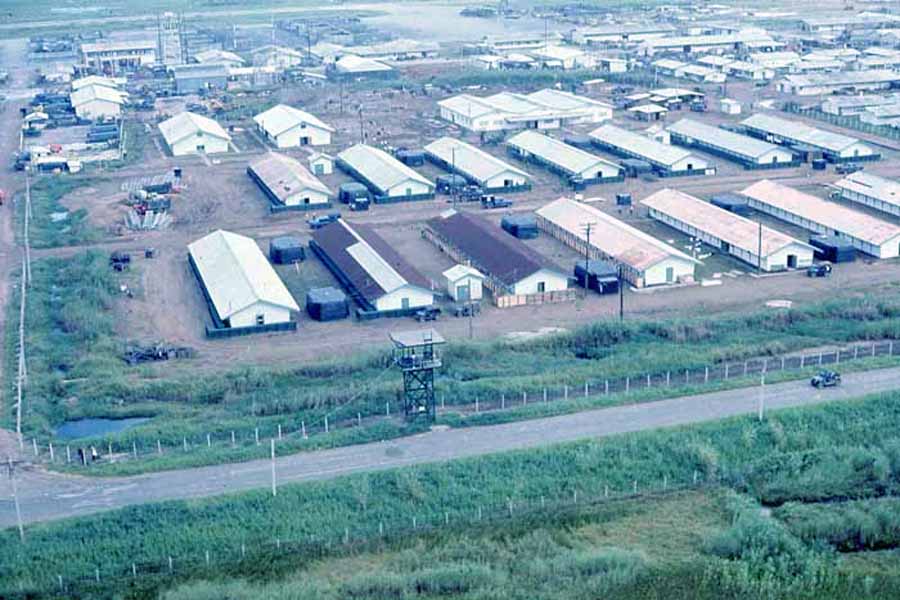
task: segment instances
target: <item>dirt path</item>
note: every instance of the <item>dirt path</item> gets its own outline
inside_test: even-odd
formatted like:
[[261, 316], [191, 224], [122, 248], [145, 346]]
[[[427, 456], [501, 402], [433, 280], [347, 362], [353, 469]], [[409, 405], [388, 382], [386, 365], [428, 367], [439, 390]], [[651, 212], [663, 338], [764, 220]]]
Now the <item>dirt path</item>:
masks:
[[[0, 316], [0, 340], [5, 339], [7, 303], [12, 293], [10, 277], [21, 261], [21, 253], [15, 242], [13, 202], [9, 201], [0, 210]], [[19, 119], [10, 115], [18, 112], [21, 102], [16, 101], [0, 104], [0, 111], [6, 113], [0, 121], [3, 125], [0, 130], [0, 189], [4, 190], [9, 199], [24, 186], [23, 178], [7, 166], [12, 155], [19, 147]], [[26, 66], [24, 40], [8, 40], [0, 44], [0, 68], [10, 72], [10, 82], [7, 87], [20, 88], [27, 86], [30, 75]], [[15, 456], [18, 451], [18, 445], [14, 434], [0, 428], [0, 457]], [[3, 387], [0, 393], [0, 411], [12, 411], [12, 405], [9, 388]], [[5, 347], [0, 342], [0, 382], [4, 376], [3, 370], [6, 364]]]

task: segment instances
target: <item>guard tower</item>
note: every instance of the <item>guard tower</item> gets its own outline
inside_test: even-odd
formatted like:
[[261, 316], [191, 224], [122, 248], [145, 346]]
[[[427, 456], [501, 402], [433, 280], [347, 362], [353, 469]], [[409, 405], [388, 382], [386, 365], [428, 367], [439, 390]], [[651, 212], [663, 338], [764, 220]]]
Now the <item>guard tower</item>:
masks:
[[434, 371], [442, 366], [436, 347], [445, 343], [444, 338], [433, 329], [422, 330], [390, 333], [390, 339], [394, 345], [393, 360], [403, 373], [404, 396], [404, 409], [406, 417], [410, 420], [422, 417], [432, 422], [435, 417]]

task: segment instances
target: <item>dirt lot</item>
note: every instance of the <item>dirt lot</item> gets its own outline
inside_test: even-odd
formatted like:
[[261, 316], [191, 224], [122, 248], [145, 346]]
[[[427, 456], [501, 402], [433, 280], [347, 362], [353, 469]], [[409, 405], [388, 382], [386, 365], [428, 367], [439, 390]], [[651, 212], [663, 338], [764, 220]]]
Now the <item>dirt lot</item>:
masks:
[[[210, 322], [205, 303], [185, 260], [186, 244], [219, 227], [252, 236], [266, 252], [270, 237], [291, 233], [308, 242], [307, 213], [269, 214], [267, 200], [246, 175], [247, 162], [267, 151], [248, 118], [231, 121], [237, 152], [204, 158], [169, 156], [155, 127], [155, 116], [143, 114], [152, 143], [140, 164], [105, 173], [88, 188], [76, 191], [62, 202], [71, 209], [86, 208], [92, 221], [111, 235], [101, 248], [129, 250], [142, 256], [143, 247], [157, 247], [159, 258], [136, 260], [136, 297], [121, 302], [123, 337], [188, 344], [200, 349], [198, 362], [211, 368], [226, 368], [236, 357], [248, 363], [283, 363], [345, 353], [372, 344], [385, 345], [389, 330], [416, 327], [412, 320], [317, 323], [301, 313], [297, 332], [209, 342], [203, 335], [204, 325]], [[712, 253], [698, 272], [698, 277], [723, 279], [720, 286], [626, 292], [626, 310], [630, 317], [704, 313], [765, 305], [765, 300], [819, 298], [825, 293], [871, 286], [873, 281], [890, 281], [900, 274], [900, 262], [840, 265], [831, 280], [809, 280], [802, 273], [756, 278], [749, 266], [727, 256]], [[334, 145], [318, 149], [333, 154], [360, 139], [393, 147], [419, 148], [432, 139], [448, 134], [478, 142], [436, 118], [435, 102], [443, 97], [387, 90], [380, 92], [319, 85], [287, 87], [257, 100], [260, 106], [283, 101], [304, 107], [335, 127]], [[715, 176], [662, 179], [654, 181], [633, 180], [589, 187], [584, 196], [604, 198], [596, 206], [675, 246], [685, 249], [688, 238], [647, 218], [639, 206], [620, 212], [610, 200], [619, 192], [631, 193], [636, 202], [658, 188], [671, 186], [702, 197], [740, 189], [765, 176], [826, 196], [825, 184], [837, 178], [832, 172], [810, 172], [808, 167], [753, 173], [717, 157], [706, 157], [719, 168]], [[368, 213], [351, 213], [336, 205], [349, 221], [370, 224], [404, 255], [409, 257], [438, 288], [442, 286], [441, 272], [454, 264], [420, 236], [421, 223], [449, 207], [444, 196], [431, 201], [375, 206]], [[515, 332], [536, 332], [547, 326], [568, 329], [593, 320], [613, 317], [618, 312], [618, 299], [589, 294], [573, 303], [504, 310], [486, 306], [475, 322], [475, 336], [488, 338]], [[121, 183], [130, 178], [168, 171], [177, 165], [183, 168], [183, 190], [173, 198], [172, 227], [163, 231], [114, 233], [123, 216]], [[503, 145], [487, 145], [483, 149], [528, 171], [535, 178], [532, 191], [510, 195], [516, 212], [529, 212], [560, 196], [570, 194], [558, 176], [537, 165], [521, 163], [507, 156]], [[312, 255], [304, 263], [277, 269], [301, 307], [310, 288], [336, 284], [332, 276]], [[580, 257], [558, 241], [544, 237], [526, 243], [568, 272]], [[450, 339], [468, 336], [468, 320], [444, 317], [437, 326]], [[900, 165], [888, 160], [866, 167], [875, 173], [900, 175]], [[804, 239], [805, 231], [761, 215], [762, 222]], [[717, 123], [727, 119], [719, 113], [672, 114], [670, 120], [688, 116]], [[321, 179], [333, 189], [352, 178], [338, 171]], [[429, 164], [416, 169], [432, 180], [444, 171]], [[498, 222], [507, 211], [483, 211], [475, 207], [465, 207]], [[616, 123], [637, 130], [648, 126], [618, 115]], [[309, 156], [305, 148], [286, 152], [302, 161]], [[748, 93], [739, 84], [729, 87], [729, 96]], [[74, 249], [57, 249], [45, 253], [66, 254]], [[173, 102], [160, 108], [167, 112], [178, 107]], [[590, 125], [576, 127], [578, 134], [591, 130]], [[603, 98], [603, 89], [591, 94]]]

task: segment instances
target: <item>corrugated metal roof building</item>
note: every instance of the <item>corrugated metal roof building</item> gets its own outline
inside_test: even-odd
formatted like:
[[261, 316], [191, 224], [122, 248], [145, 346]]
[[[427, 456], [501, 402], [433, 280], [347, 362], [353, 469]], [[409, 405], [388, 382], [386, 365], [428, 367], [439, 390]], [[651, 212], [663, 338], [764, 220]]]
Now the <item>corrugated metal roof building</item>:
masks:
[[871, 146], [863, 143], [858, 139], [841, 134], [808, 126], [804, 124], [761, 113], [757, 113], [742, 121], [741, 125], [752, 135], [771, 142], [783, 145], [805, 145], [821, 151], [826, 158], [833, 162], [865, 160], [876, 160], [880, 157]]
[[564, 273], [520, 240], [505, 233], [498, 227], [484, 219], [464, 212], [449, 210], [426, 222], [427, 233], [437, 238], [436, 243], [450, 246], [449, 250], [456, 260], [465, 261], [487, 277], [485, 284], [495, 295], [509, 294], [524, 295], [548, 293], [568, 289], [568, 278]]
[[811, 246], [787, 235], [692, 196], [669, 188], [657, 191], [640, 202], [648, 208], [651, 217], [681, 232], [699, 239], [703, 242], [765, 271], [777, 271], [795, 268], [804, 268], [812, 264], [814, 251]]
[[248, 165], [247, 170], [248, 174], [260, 187], [275, 207], [287, 207], [304, 210], [330, 207], [331, 191], [320, 181], [300, 162], [288, 156], [276, 153], [270, 153]]
[[587, 183], [598, 183], [612, 181], [620, 181], [623, 177], [623, 170], [621, 166], [596, 156], [564, 142], [535, 131], [529, 130], [519, 133], [507, 140], [507, 145], [513, 155], [524, 160], [532, 160], [541, 164], [553, 171], [571, 179], [578, 178]]
[[643, 160], [653, 165], [659, 174], [665, 176], [692, 175], [702, 175], [715, 173], [714, 169], [703, 159], [683, 149], [662, 143], [635, 132], [611, 125], [603, 125], [588, 134], [597, 146], [620, 155]]
[[851, 243], [859, 250], [879, 258], [892, 258], [900, 256], [900, 226], [876, 218], [866, 213], [860, 212], [769, 180], [762, 180], [740, 191], [748, 198], [751, 207], [820, 234], [835, 235]]
[[204, 153], [208, 154], [228, 152], [231, 140], [229, 134], [215, 121], [204, 116], [189, 112], [183, 112], [167, 120], [161, 122], [158, 126], [173, 156]]
[[840, 194], [841, 198], [864, 205], [877, 210], [896, 216], [900, 216], [900, 182], [895, 181], [862, 171], [858, 171], [849, 175], [833, 184]]
[[429, 281], [372, 229], [358, 224], [352, 225], [341, 219], [313, 232], [310, 246], [358, 305], [366, 312], [405, 312], [433, 304], [434, 296]]
[[214, 321], [218, 327], [248, 327], [289, 322], [292, 312], [299, 311], [299, 307], [254, 240], [248, 237], [225, 231], [218, 230], [188, 245], [189, 260], [206, 298]]
[[673, 143], [687, 147], [695, 147], [740, 163], [747, 168], [772, 168], [797, 166], [800, 162], [788, 149], [765, 141], [685, 118], [667, 127]]
[[372, 191], [376, 203], [386, 203], [430, 199], [434, 197], [435, 184], [427, 179], [383, 150], [363, 144], [357, 144], [337, 154], [337, 165], [363, 183]]
[[561, 198], [537, 210], [538, 227], [558, 239], [581, 254], [585, 254], [587, 245], [586, 225], [590, 224], [591, 228], [589, 255], [591, 259], [611, 260], [621, 265], [624, 278], [639, 288], [649, 286], [674, 283], [693, 277], [697, 260], [661, 241], [588, 204], [565, 198]]
[[470, 144], [448, 137], [442, 137], [425, 146], [424, 150], [430, 160], [445, 169], [463, 176], [472, 183], [479, 185], [486, 191], [517, 191], [530, 189], [531, 175]]
[[271, 141], [279, 148], [285, 148], [309, 145], [327, 145], [331, 143], [331, 139], [334, 129], [310, 113], [284, 104], [279, 104], [253, 117], [259, 131], [266, 139]]

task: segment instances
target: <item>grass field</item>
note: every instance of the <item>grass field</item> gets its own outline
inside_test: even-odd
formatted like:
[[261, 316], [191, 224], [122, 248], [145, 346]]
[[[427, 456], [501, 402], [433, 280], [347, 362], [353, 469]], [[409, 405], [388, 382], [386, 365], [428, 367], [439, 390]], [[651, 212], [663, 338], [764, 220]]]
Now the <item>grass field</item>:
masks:
[[[276, 499], [261, 491], [213, 499], [140, 506], [83, 519], [27, 527], [27, 544], [20, 546], [12, 529], [0, 533], [0, 589], [38, 588], [56, 583], [56, 574], [71, 582], [82, 576], [92, 580], [96, 568], [111, 582], [130, 572], [132, 561], [145, 573], [164, 571], [167, 557], [173, 557], [183, 580], [247, 577], [257, 580], [304, 575], [319, 560], [398, 552], [437, 548], [460, 539], [469, 552], [478, 553], [479, 539], [485, 532], [515, 546], [515, 528], [574, 530], [566, 514], [599, 511], [595, 526], [602, 532], [612, 527], [603, 510], [640, 511], [651, 497], [666, 503], [677, 486], [691, 483], [695, 473], [702, 490], [676, 494], [700, 494], [715, 506], [690, 538], [690, 550], [668, 550], [669, 536], [649, 532], [640, 544], [636, 525], [621, 527], [631, 534], [616, 536], [615, 551], [605, 553], [606, 541], [589, 546], [559, 542], [575, 551], [548, 572], [582, 563], [602, 565], [597, 572], [614, 572], [626, 586], [650, 579], [657, 594], [664, 579], [672, 578], [686, 589], [703, 584], [710, 599], [715, 588], [729, 591], [728, 597], [802, 598], [887, 597], [898, 575], [875, 577], [866, 589], [860, 579], [840, 576], [841, 544], [815, 532], [816, 515], [797, 516], [792, 503], [887, 502], [900, 488], [900, 395], [890, 394], [857, 401], [772, 413], [765, 422], [743, 417], [694, 427], [626, 435], [541, 449], [342, 478], [327, 482], [282, 486]], [[478, 594], [452, 593], [458, 597], [485, 597], [486, 590], [496, 589], [500, 597], [513, 597], [510, 582], [520, 578], [484, 557], [446, 551], [448, 573], [427, 575], [453, 582], [462, 577], [470, 561], [486, 569], [475, 574]], [[413, 597], [406, 592], [383, 595], [383, 585], [415, 590], [414, 568], [383, 579], [376, 565], [371, 574], [371, 586], [358, 581], [358, 598]], [[130, 597], [155, 597], [164, 578], [142, 577], [130, 588]], [[686, 559], [660, 565], [647, 548], [656, 544], [660, 553]], [[100, 589], [90, 588], [87, 597], [107, 598], [118, 592], [108, 583]], [[177, 592], [185, 597], [213, 597], [198, 585]], [[529, 562], [534, 549], [520, 547], [509, 553]], [[600, 501], [609, 490], [620, 510]], [[635, 486], [650, 497], [631, 498]], [[426, 537], [413, 535], [412, 518]], [[546, 498], [549, 509], [541, 512], [539, 498]], [[208, 567], [203, 557], [206, 550], [212, 552]], [[761, 504], [775, 510], [771, 515], [761, 510]], [[578, 578], [570, 580], [576, 597]], [[884, 541], [878, 548], [896, 547]]]
[[[62, 197], [81, 186], [90, 185], [91, 180], [83, 177], [77, 178], [65, 175], [43, 175], [32, 180], [31, 190], [32, 198], [32, 212], [30, 222], [30, 241], [33, 248], [48, 248], [97, 242], [102, 236], [102, 232], [90, 223], [86, 209], [70, 211], [59, 202]], [[17, 236], [21, 237], [22, 223], [24, 216], [24, 200], [17, 204], [16, 216], [17, 222]]]
[[[391, 369], [387, 353], [361, 354], [346, 360], [284, 368], [247, 367], [198, 379], [188, 360], [161, 366], [129, 367], [119, 357], [125, 341], [115, 336], [113, 305], [127, 300], [117, 290], [126, 277], [111, 272], [102, 253], [83, 253], [66, 260], [51, 259], [35, 261], [32, 294], [27, 316], [30, 380], [26, 405], [26, 434], [46, 441], [61, 422], [72, 418], [146, 416], [153, 420], [117, 436], [92, 441], [100, 446], [155, 448], [158, 439], [168, 447], [181, 447], [186, 438], [195, 451], [188, 454], [169, 453], [161, 459], [114, 467], [120, 472], [246, 459], [262, 452], [253, 441], [256, 426], [263, 438], [273, 436], [279, 423], [285, 431], [298, 432], [302, 423], [319, 428], [326, 414], [333, 425], [354, 424], [359, 414], [365, 426], [341, 429], [327, 439], [291, 440], [283, 451], [390, 438], [417, 430], [401, 421], [383, 421], [368, 427], [366, 417], [385, 414], [385, 402], [393, 403], [392, 414], [398, 414], [399, 375]], [[894, 295], [830, 301], [793, 310], [752, 313], [725, 317], [617, 323], [604, 321], [570, 333], [526, 343], [485, 342], [448, 344], [436, 388], [447, 403], [446, 422], [455, 425], [473, 425], [650, 399], [679, 391], [670, 389], [628, 395], [593, 396], [520, 409], [514, 412], [453, 416], [453, 406], [470, 407], [476, 398], [496, 400], [502, 393], [511, 398], [545, 388], [582, 387], [584, 382], [695, 368], [754, 357], [771, 356], [803, 348], [867, 339], [895, 339], [900, 331], [900, 302]], [[205, 446], [208, 433], [221, 444], [209, 451], [195, 447]], [[237, 431], [238, 449], [225, 443], [231, 431]], [[8, 337], [7, 348], [12, 348], [15, 340]], [[8, 320], [19, 316], [11, 311]]]

